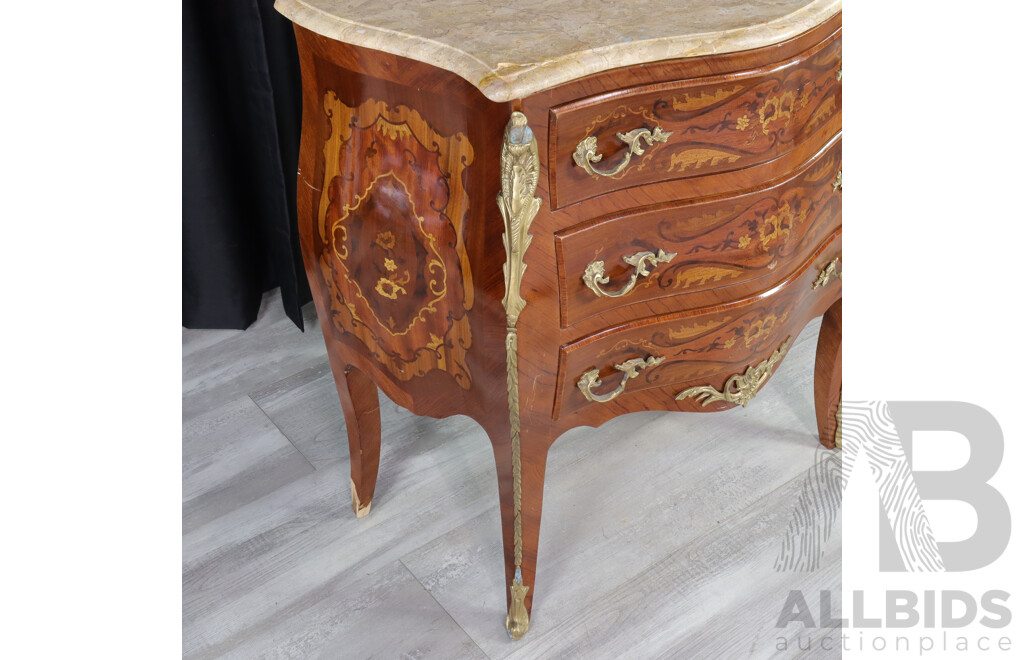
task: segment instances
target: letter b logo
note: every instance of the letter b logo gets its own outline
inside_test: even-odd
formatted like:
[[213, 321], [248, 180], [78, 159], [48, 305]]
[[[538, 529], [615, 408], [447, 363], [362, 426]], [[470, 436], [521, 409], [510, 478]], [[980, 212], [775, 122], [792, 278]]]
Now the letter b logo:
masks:
[[[884, 415], [885, 405], [877, 406], [873, 412], [884, 414], [873, 421], [883, 427], [890, 419], [899, 443], [883, 430], [881, 442], [876, 442], [878, 435], [871, 433], [859, 447], [868, 457], [874, 471], [880, 461], [890, 470], [879, 482], [883, 513], [880, 532], [880, 566], [883, 571], [929, 570], [968, 571], [985, 567], [1001, 556], [1009, 543], [1011, 524], [1010, 510], [1003, 496], [988, 483], [1000, 465], [1004, 449], [1003, 434], [997, 421], [989, 412], [976, 405], [959, 402], [902, 401], [888, 403], [888, 415]], [[970, 450], [968, 462], [959, 469], [948, 471], [913, 471], [912, 436], [915, 431], [949, 431], [962, 435], [969, 444]], [[974, 535], [967, 539], [955, 542], [938, 542], [930, 538], [931, 528], [920, 502], [928, 500], [953, 500], [965, 502], [975, 510], [978, 523]], [[844, 427], [850, 419], [845, 401], [843, 405]], [[865, 421], [861, 415], [853, 415], [855, 419]], [[852, 404], [855, 409], [865, 404]], [[878, 457], [879, 451], [889, 456]]]

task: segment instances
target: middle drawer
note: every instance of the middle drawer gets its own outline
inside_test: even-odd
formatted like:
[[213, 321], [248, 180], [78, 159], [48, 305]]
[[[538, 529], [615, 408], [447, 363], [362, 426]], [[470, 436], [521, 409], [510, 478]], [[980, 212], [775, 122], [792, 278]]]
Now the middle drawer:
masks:
[[[818, 243], [841, 225], [841, 135], [837, 135], [819, 154], [789, 176], [761, 188], [731, 196], [710, 198], [649, 208], [623, 216], [608, 216], [555, 234], [561, 327], [565, 328], [602, 312], [665, 297], [681, 296], [741, 285], [763, 278], [781, 278], [809, 256]], [[694, 306], [704, 302], [693, 299]]]

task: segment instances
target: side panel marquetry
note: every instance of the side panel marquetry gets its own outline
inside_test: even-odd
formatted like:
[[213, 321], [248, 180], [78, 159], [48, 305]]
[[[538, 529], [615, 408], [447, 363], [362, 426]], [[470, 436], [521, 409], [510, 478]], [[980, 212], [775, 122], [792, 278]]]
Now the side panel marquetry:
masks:
[[779, 285], [760, 294], [733, 303], [647, 319], [599, 333], [564, 346], [560, 350], [557, 390], [553, 414], [556, 419], [595, 404], [578, 389], [578, 379], [594, 369], [606, 386], [591, 393], [599, 398], [621, 380], [615, 366], [639, 356], [658, 361], [658, 366], [640, 372], [616, 402], [625, 410], [630, 409], [630, 394], [655, 388], [665, 388], [664, 409], [712, 411], [732, 407], [737, 402], [713, 401], [706, 405], [691, 398], [674, 402], [674, 397], [689, 387], [698, 386], [724, 391], [729, 379], [768, 359], [790, 338], [795, 337], [811, 318], [821, 314], [841, 295], [841, 283], [832, 288], [813, 289], [812, 284], [824, 267], [841, 254], [841, 229], [836, 232]]
[[[841, 195], [831, 185], [842, 164], [841, 139], [837, 139], [824, 151], [786, 179], [736, 196], [665, 205], [624, 215], [609, 216], [556, 234], [559, 289], [562, 327], [568, 327], [601, 312], [652, 300], [727, 288], [763, 279], [765, 287], [786, 277], [841, 225]], [[649, 276], [637, 278], [628, 258], [639, 251], [673, 254], [672, 259], [649, 268]], [[618, 296], [596, 295], [585, 274], [597, 260], [602, 263], [608, 291], [633, 283], [628, 292]]]
[[[770, 161], [811, 140], [823, 143], [838, 131], [841, 118], [841, 81], [835, 76], [841, 65], [841, 38], [838, 32], [820, 44], [778, 65], [724, 75], [636, 87], [554, 107], [551, 114], [550, 180], [553, 208], [559, 208], [616, 190], [661, 181], [737, 170]], [[601, 176], [577, 164], [574, 155], [584, 139], [601, 158], [601, 163], [619, 163], [632, 154], [629, 166], [611, 176]], [[632, 152], [618, 135], [644, 129], [671, 134], [663, 144], [644, 146], [643, 153]]]
[[473, 149], [464, 135], [440, 136], [413, 109], [370, 99], [355, 108], [347, 106], [329, 89], [323, 96], [323, 109], [330, 133], [323, 146], [324, 168], [317, 226], [319, 268], [329, 285], [331, 322], [334, 332], [352, 337], [395, 378], [403, 382], [436, 369], [450, 374], [462, 388], [469, 389], [473, 381], [465, 359], [472, 340], [467, 313], [473, 306], [473, 283], [464, 241], [468, 196], [463, 186], [463, 171], [474, 161]]

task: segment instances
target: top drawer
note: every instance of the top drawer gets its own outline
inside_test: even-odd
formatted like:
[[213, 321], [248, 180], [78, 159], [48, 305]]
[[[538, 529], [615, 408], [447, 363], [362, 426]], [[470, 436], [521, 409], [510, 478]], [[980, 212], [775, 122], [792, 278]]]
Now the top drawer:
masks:
[[549, 166], [552, 207], [556, 209], [610, 192], [639, 185], [735, 170], [767, 162], [813, 139], [822, 144], [838, 130], [841, 119], [841, 31], [792, 59], [771, 67], [717, 76], [643, 86], [600, 95], [551, 109]]

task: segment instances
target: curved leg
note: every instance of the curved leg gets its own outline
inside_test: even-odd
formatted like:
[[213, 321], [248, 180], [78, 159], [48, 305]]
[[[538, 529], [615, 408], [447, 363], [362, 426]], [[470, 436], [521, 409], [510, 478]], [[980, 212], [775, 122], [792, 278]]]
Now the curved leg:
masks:
[[345, 419], [350, 451], [352, 506], [357, 518], [365, 517], [370, 512], [379, 467], [381, 435], [381, 422], [377, 387], [370, 379], [355, 367], [344, 365], [336, 365], [332, 358], [333, 372]]
[[836, 435], [837, 429], [836, 416], [840, 403], [842, 384], [842, 299], [840, 298], [825, 312], [821, 326], [816, 355], [814, 385], [814, 395], [818, 430], [820, 443], [830, 449], [836, 447]]
[[535, 580], [546, 461], [550, 441], [546, 433], [532, 433], [524, 429], [520, 437], [522, 471], [520, 480], [521, 502], [521, 544], [516, 543], [515, 488], [512, 446], [508, 438], [492, 438], [498, 477], [503, 536], [506, 580], [507, 629], [511, 639], [519, 639], [527, 632], [535, 591]]

